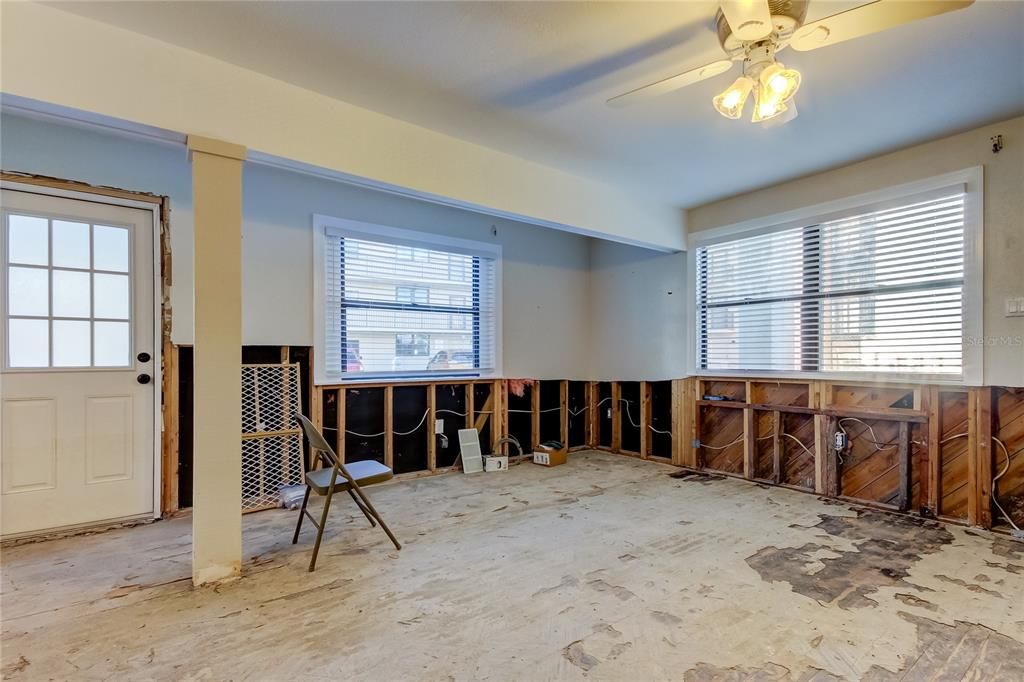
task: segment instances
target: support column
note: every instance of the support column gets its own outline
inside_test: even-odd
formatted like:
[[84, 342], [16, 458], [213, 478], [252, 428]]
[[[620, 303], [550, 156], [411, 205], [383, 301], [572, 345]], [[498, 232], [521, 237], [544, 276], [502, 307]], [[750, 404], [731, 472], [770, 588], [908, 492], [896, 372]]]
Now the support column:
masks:
[[194, 405], [193, 542], [193, 584], [200, 585], [240, 576], [242, 549], [241, 524], [241, 458], [240, 375], [241, 353], [241, 249], [242, 169], [246, 148], [206, 137], [188, 136], [188, 147], [192, 165], [194, 225]]

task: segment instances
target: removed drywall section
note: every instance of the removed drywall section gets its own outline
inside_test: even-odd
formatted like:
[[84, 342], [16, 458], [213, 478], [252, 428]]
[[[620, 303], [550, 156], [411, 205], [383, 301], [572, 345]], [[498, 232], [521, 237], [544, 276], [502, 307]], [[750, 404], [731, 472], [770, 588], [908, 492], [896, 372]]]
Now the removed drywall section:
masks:
[[581, 381], [568, 381], [568, 403], [567, 407], [568, 419], [568, 448], [587, 446], [587, 420], [589, 419], [588, 398], [589, 383]]
[[385, 436], [387, 421], [385, 415], [385, 387], [373, 387], [371, 388], [349, 388], [344, 391], [346, 400], [345, 413], [346, 418], [345, 453], [346, 461], [374, 460], [386, 464], [385, 449]]
[[670, 459], [672, 458], [673, 445], [672, 420], [672, 381], [659, 381], [647, 383], [650, 396], [650, 412], [649, 437], [650, 449], [648, 455]]
[[597, 386], [596, 406], [597, 416], [596, 423], [598, 432], [596, 441], [597, 445], [603, 448], [611, 448], [613, 443], [613, 391], [611, 382], [599, 382]]
[[590, 332], [592, 377], [605, 380], [665, 380], [686, 376], [686, 317], [687, 297], [685, 253], [664, 254], [608, 242], [593, 241], [591, 245], [590, 276]]
[[632, 381], [628, 382], [620, 382], [619, 415], [621, 434], [621, 451], [631, 454], [641, 454], [641, 417], [642, 407], [640, 382]]
[[392, 403], [393, 457], [393, 470], [397, 474], [428, 470], [428, 464], [427, 391], [433, 388], [428, 386], [394, 386]]
[[[1024, 387], [1024, 317], [1005, 317], [1004, 298], [1024, 295], [1024, 270], [1020, 266], [1020, 257], [1024, 250], [1024, 234], [1019, 220], [1024, 211], [1024, 116], [919, 145], [843, 167], [697, 207], [687, 211], [687, 225], [691, 233], [857, 195], [976, 166], [984, 166], [984, 304], [985, 384]], [[1006, 145], [997, 155], [992, 153], [991, 136], [1002, 134]]]
[[517, 439], [525, 453], [532, 452], [535, 444], [535, 435], [533, 429], [533, 411], [532, 407], [533, 391], [537, 389], [537, 384], [526, 385], [522, 396], [518, 396], [510, 389], [507, 394], [508, 416], [508, 434]]
[[443, 468], [452, 467], [459, 453], [458, 431], [466, 427], [467, 413], [467, 407], [466, 396], [467, 386], [462, 384], [438, 385], [435, 390], [435, 409], [436, 419], [443, 421], [443, 429], [437, 432], [444, 435], [445, 439], [437, 438], [436, 453], [436, 468]]
[[478, 430], [482, 453], [493, 453], [492, 443], [493, 445], [492, 429], [498, 418], [494, 400], [492, 398], [493, 384], [485, 383], [481, 383], [470, 386], [473, 393], [473, 406], [472, 421], [466, 423], [476, 426]]
[[539, 430], [538, 442], [544, 442], [554, 440], [561, 441], [561, 380], [545, 380], [538, 382], [540, 401]]

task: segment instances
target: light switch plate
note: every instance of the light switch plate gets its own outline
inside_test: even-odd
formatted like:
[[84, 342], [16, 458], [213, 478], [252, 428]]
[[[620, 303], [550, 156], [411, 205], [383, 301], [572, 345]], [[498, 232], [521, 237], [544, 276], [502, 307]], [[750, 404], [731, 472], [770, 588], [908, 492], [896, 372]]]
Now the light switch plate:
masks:
[[435, 433], [444, 433], [444, 419], [435, 419], [434, 430]]
[[1024, 297], [1017, 297], [1013, 298], [1005, 298], [1005, 317], [1024, 317]]

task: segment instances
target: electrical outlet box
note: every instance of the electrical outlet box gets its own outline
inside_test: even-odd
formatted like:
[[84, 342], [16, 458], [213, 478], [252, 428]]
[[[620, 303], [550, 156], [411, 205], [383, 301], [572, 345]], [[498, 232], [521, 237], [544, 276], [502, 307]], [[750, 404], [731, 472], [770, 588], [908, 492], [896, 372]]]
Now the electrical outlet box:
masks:
[[444, 433], [444, 419], [435, 419], [434, 428], [434, 433]]
[[1005, 317], [1024, 317], [1024, 297], [1012, 297], [1005, 299]]
[[834, 435], [834, 448], [837, 452], [841, 452], [845, 450], [847, 446], [848, 442], [848, 438], [846, 433], [841, 431], [837, 431]]

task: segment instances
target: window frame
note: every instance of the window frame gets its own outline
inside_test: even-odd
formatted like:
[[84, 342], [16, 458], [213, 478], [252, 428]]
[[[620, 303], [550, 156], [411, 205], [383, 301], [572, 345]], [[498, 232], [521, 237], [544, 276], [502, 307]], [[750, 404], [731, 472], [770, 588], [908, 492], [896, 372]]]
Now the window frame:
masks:
[[[493, 378], [502, 376], [502, 247], [496, 244], [453, 237], [445, 235], [340, 218], [313, 213], [313, 264], [314, 362], [313, 383], [318, 386], [386, 381], [391, 382], [415, 382], [432, 381], [447, 378]], [[326, 340], [326, 276], [324, 259], [328, 235], [382, 241], [393, 245], [463, 254], [492, 260], [494, 271], [494, 367], [449, 373], [421, 372], [399, 375], [374, 373], [363, 376], [328, 376], [324, 361]], [[479, 333], [479, 315], [475, 315], [473, 332]], [[479, 365], [479, 345], [475, 344], [474, 352]], [[475, 285], [474, 298], [480, 296]]]
[[[876, 383], [928, 383], [946, 385], [982, 385], [984, 372], [983, 261], [984, 207], [983, 202], [984, 173], [980, 165], [911, 182], [689, 234], [687, 264], [691, 295], [687, 296], [687, 319], [693, 323], [687, 325], [686, 362], [688, 375], [706, 377], [749, 377], [753, 375], [769, 378], [869, 381]], [[853, 216], [869, 211], [895, 207], [917, 195], [958, 187], [964, 191], [964, 266], [962, 335], [963, 373], [959, 376], [894, 372], [791, 371], [702, 369], [699, 364], [698, 352], [704, 339], [700, 331], [704, 323], [698, 312], [697, 299], [700, 285], [697, 250], [702, 246], [794, 228], [809, 229], [821, 223]]]

